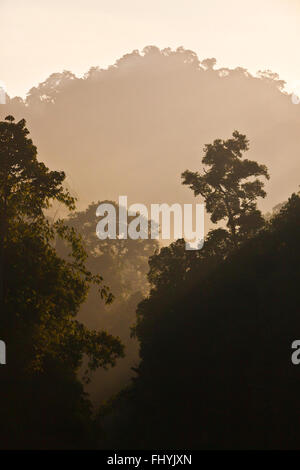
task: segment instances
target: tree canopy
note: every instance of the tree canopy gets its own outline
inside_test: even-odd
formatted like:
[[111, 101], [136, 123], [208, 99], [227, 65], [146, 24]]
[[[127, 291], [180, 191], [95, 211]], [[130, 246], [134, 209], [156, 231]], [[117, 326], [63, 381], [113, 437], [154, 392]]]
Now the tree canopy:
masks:
[[[7, 386], [1, 388], [1, 395], [12, 396], [5, 402], [11, 411], [16, 405], [16, 377], [19, 384], [19, 394], [24, 393], [24, 407], [35, 408], [28, 390], [29, 384], [34, 382], [36, 387], [54, 387], [55, 376], [72, 394], [79, 407], [85, 400], [79, 381], [76, 386], [76, 374], [85, 357], [87, 358], [86, 380], [90, 370], [115, 365], [117, 358], [123, 356], [123, 346], [120, 340], [103, 330], [90, 330], [76, 318], [80, 307], [92, 285], [96, 285], [100, 296], [109, 304], [113, 296], [99, 274], [92, 273], [85, 265], [87, 255], [80, 236], [62, 220], [51, 222], [46, 211], [56, 200], [73, 210], [75, 202], [63, 185], [65, 177], [64, 172], [51, 171], [41, 162], [37, 161], [37, 151], [30, 138], [24, 120], [15, 123], [13, 117], [9, 116], [0, 123], [0, 201], [1, 227], [0, 231], [2, 287], [1, 306], [1, 337], [7, 344], [8, 364], [0, 371]], [[65, 260], [56, 253], [55, 244], [56, 238], [62, 238], [69, 248], [69, 256]], [[52, 398], [47, 405], [47, 398], [40, 396], [37, 406], [37, 413], [40, 406], [51, 409], [57, 427], [61, 419], [56, 410], [51, 408]], [[14, 426], [22, 428], [26, 415], [21, 411], [17, 415], [13, 411], [11, 419]], [[32, 433], [28, 432], [28, 441], [41, 431], [32, 423]], [[37, 416], [33, 410], [32, 421]], [[46, 432], [54, 432], [46, 428]]]
[[269, 179], [268, 171], [266, 166], [247, 159], [242, 159], [243, 155], [249, 148], [247, 137], [234, 130], [232, 138], [225, 140], [217, 139], [211, 144], [207, 144], [204, 149], [204, 155], [202, 159], [203, 169], [202, 173], [187, 170], [182, 173], [183, 184], [189, 186], [193, 191], [195, 196], [201, 195], [204, 199], [207, 212], [211, 214], [211, 222], [216, 223], [225, 219], [233, 245], [237, 246], [240, 241], [254, 234], [263, 226], [264, 222], [261, 212], [257, 208], [257, 198], [266, 196], [264, 189], [264, 183], [258, 178], [262, 176]]

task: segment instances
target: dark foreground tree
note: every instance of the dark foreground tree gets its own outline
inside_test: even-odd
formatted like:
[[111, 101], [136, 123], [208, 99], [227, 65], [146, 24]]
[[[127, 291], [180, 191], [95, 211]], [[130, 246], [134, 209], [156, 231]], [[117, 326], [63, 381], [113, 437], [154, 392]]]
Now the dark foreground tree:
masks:
[[[90, 405], [76, 376], [83, 359], [87, 356], [88, 370], [114, 365], [117, 358], [123, 355], [123, 347], [119, 339], [103, 331], [89, 330], [75, 318], [91, 286], [95, 284], [106, 302], [110, 302], [112, 297], [101, 276], [92, 274], [85, 266], [86, 255], [80, 238], [72, 228], [66, 226], [61, 219], [51, 224], [45, 213], [55, 199], [70, 208], [74, 208], [74, 200], [64, 188], [63, 183], [65, 176], [63, 172], [50, 171], [37, 158], [37, 151], [28, 135], [24, 119], [16, 123], [10, 115], [0, 125], [0, 201], [1, 227], [0, 231], [2, 287], [1, 292], [1, 339], [5, 341], [7, 348], [7, 364], [1, 367], [1, 384], [0, 393], [2, 430], [6, 430], [1, 441], [1, 447], [47, 447], [51, 446], [68, 447], [91, 445], [91, 432]], [[55, 249], [55, 240], [59, 236], [69, 245], [69, 257], [63, 259], [58, 256]]]
[[[265, 197], [264, 184], [258, 177], [262, 176], [268, 179], [269, 177], [266, 166], [247, 159], [242, 159], [244, 153], [249, 148], [246, 136], [234, 131], [231, 139], [225, 140], [217, 139], [211, 144], [206, 145], [204, 149], [205, 154], [202, 160], [204, 167], [202, 173], [186, 170], [182, 175], [184, 185], [188, 185], [193, 191], [195, 196], [201, 195], [204, 199], [207, 212], [211, 214], [213, 224], [225, 219], [229, 231], [232, 244], [237, 247], [238, 243], [256, 233], [265, 223], [260, 211], [257, 208], [257, 197]], [[224, 231], [224, 238], [228, 237]]]
[[[161, 282], [156, 268], [155, 286], [149, 297], [140, 304], [138, 311], [139, 317], [136, 332], [141, 343], [141, 361], [134, 384], [123, 392], [102, 411], [100, 420], [106, 433], [106, 447], [142, 448], [247, 449], [300, 449], [298, 424], [300, 411], [299, 404], [300, 385], [298, 367], [292, 363], [292, 343], [299, 337], [300, 325], [299, 311], [300, 253], [299, 247], [300, 225], [300, 196], [294, 194], [273, 217], [260, 232], [231, 252], [226, 258], [204, 274], [191, 265], [191, 278], [195, 278], [193, 284], [186, 278], [181, 283], [181, 288], [171, 290], [166, 282], [167, 270], [163, 268]], [[176, 256], [179, 246], [177, 241], [172, 249], [162, 255], [164, 259], [172, 254]], [[169, 277], [177, 277], [171, 272]]]

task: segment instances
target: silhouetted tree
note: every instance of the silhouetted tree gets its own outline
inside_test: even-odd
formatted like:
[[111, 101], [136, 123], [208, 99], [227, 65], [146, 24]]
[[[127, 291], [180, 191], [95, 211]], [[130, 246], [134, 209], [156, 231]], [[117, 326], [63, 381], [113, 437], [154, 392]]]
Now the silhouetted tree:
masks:
[[[191, 268], [191, 275], [194, 279], [193, 285], [185, 278], [181, 283], [181, 287], [171, 292], [166, 281], [167, 269], [162, 270], [162, 282], [155, 278], [155, 285], [160, 287], [152, 290], [150, 296], [141, 303], [138, 310], [139, 318], [137, 333], [141, 343], [141, 361], [134, 383], [100, 411], [99, 419], [106, 434], [105, 447], [140, 448], [247, 449], [298, 449], [300, 445], [298, 426], [300, 385], [298, 368], [290, 361], [293, 350], [291, 346], [300, 328], [299, 310], [300, 252], [299, 247], [300, 225], [300, 197], [294, 193], [289, 200], [258, 233], [233, 250], [211, 270], [203, 272]], [[173, 266], [177, 264], [178, 244], [168, 251], [175, 258]], [[163, 258], [171, 265], [164, 251]], [[170, 279], [175, 276], [169, 270]]]
[[[89, 404], [84, 395], [81, 385], [76, 378], [76, 374], [85, 356], [88, 364], [86, 375], [90, 370], [115, 364], [117, 358], [123, 356], [123, 347], [119, 339], [102, 330], [89, 330], [76, 317], [91, 285], [95, 285], [106, 302], [111, 302], [111, 293], [103, 283], [102, 277], [88, 270], [85, 263], [87, 257], [79, 235], [61, 220], [51, 224], [45, 213], [53, 200], [59, 201], [69, 208], [74, 208], [74, 200], [62, 185], [65, 177], [63, 172], [49, 171], [44, 164], [37, 161], [37, 151], [28, 135], [24, 119], [16, 123], [11, 115], [0, 123], [0, 164], [1, 266], [2, 270], [1, 339], [6, 341], [8, 352], [8, 363], [1, 371], [1, 402], [9, 411], [1, 421], [3, 426], [11, 422], [11, 427], [20, 430], [15, 434], [16, 446], [24, 446], [37, 440], [41, 446], [49, 446], [50, 435], [60, 446], [75, 445], [85, 441], [84, 431], [79, 422], [81, 418], [88, 425]], [[55, 240], [59, 236], [69, 246], [69, 255], [67, 259], [60, 258], [55, 249]], [[70, 444], [73, 438], [63, 429], [63, 420], [70, 429], [81, 428], [80, 435]], [[66, 412], [62, 413], [60, 399], [66, 400], [69, 395], [70, 406], [65, 402]], [[9, 446], [13, 445], [12, 433], [7, 432], [5, 439]], [[23, 403], [23, 409], [17, 413], [13, 411], [19, 400]], [[60, 388], [60, 397], [55, 397], [55, 386]], [[44, 441], [38, 437], [43, 428]], [[62, 429], [55, 434], [55, 426]], [[30, 420], [27, 415], [27, 409], [31, 412]], [[46, 417], [44, 424], [41, 413]]]
[[31, 139], [27, 138], [28, 131], [25, 127], [25, 121], [22, 120], [15, 124], [13, 116], [7, 116], [5, 121], [0, 122], [0, 305], [4, 306], [5, 247], [11, 223], [26, 217], [36, 221], [42, 216], [42, 211], [49, 206], [50, 199], [56, 199], [62, 202], [72, 209], [74, 202], [68, 193], [64, 191], [61, 183], [65, 176], [63, 172], [50, 172], [43, 163], [37, 161], [36, 154], [36, 148], [32, 143]]
[[231, 139], [225, 140], [217, 139], [211, 144], [206, 145], [204, 149], [205, 154], [202, 160], [204, 167], [202, 173], [186, 170], [182, 175], [184, 185], [188, 185], [193, 191], [195, 196], [201, 195], [204, 199], [207, 211], [211, 214], [211, 219], [214, 224], [225, 218], [229, 230], [232, 243], [236, 247], [240, 241], [254, 234], [265, 223], [261, 213], [257, 208], [257, 197], [265, 197], [264, 183], [257, 178], [251, 181], [251, 177], [265, 176], [268, 180], [269, 176], [266, 166], [247, 159], [242, 159], [243, 153], [249, 148], [246, 136], [235, 131]]
[[[114, 295], [114, 301], [110, 304], [102, 303], [97, 292], [97, 286], [92, 286], [85, 301], [81, 306], [78, 317], [88, 328], [106, 328], [114, 335], [120, 337], [125, 347], [125, 357], [118, 361], [115, 367], [109, 370], [98, 369], [93, 376], [87, 388], [94, 402], [98, 404], [120, 390], [130, 379], [133, 373], [131, 368], [139, 362], [138, 351], [138, 342], [130, 337], [130, 328], [135, 321], [135, 313], [137, 305], [148, 292], [149, 286], [147, 281], [148, 259], [158, 247], [158, 241], [150, 239], [99, 239], [96, 234], [96, 226], [100, 219], [96, 215], [96, 210], [99, 204], [110, 203], [116, 208], [117, 234], [119, 230], [119, 209], [118, 204], [112, 201], [101, 201], [90, 204], [85, 210], [71, 213], [65, 222], [69, 227], [73, 227], [81, 236], [88, 257], [85, 264], [91, 272], [100, 272], [109, 286]], [[68, 252], [68, 246], [58, 237], [56, 244], [58, 254], [65, 258]], [[128, 221], [132, 220], [134, 216], [127, 214]]]

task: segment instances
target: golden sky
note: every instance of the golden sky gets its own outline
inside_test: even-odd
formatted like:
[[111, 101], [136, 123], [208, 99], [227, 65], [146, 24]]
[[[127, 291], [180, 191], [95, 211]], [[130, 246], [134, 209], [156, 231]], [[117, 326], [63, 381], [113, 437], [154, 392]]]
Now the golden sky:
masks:
[[45, 79], [53, 72], [58, 72], [66, 69], [82, 76], [92, 65], [105, 67], [113, 63], [122, 55], [136, 49], [142, 49], [147, 45], [155, 45], [161, 48], [183, 46], [196, 52], [200, 59], [216, 57], [219, 66], [231, 67], [242, 66], [254, 73], [258, 70], [270, 69], [275, 72], [291, 86], [300, 79], [300, 0], [156, 0], [0, 0], [0, 54], [1, 59], [0, 80], [4, 82], [10, 96], [19, 95], [24, 96], [29, 89]]

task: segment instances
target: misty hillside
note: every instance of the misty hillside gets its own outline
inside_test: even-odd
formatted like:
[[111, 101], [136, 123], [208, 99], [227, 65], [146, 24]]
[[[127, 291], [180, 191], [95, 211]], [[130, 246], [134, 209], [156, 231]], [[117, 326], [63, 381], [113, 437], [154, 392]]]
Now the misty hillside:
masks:
[[39, 150], [39, 157], [52, 168], [64, 169], [68, 177], [68, 183], [80, 198], [79, 205], [85, 208], [92, 200], [107, 199], [117, 200], [118, 195], [127, 194], [130, 202], [148, 203], [159, 202], [193, 202], [193, 194], [180, 184], [180, 174], [186, 169], [199, 169], [203, 146], [217, 135], [221, 138], [231, 134], [234, 129], [246, 134], [250, 141], [249, 159], [253, 157], [268, 166], [271, 178], [266, 187], [268, 198], [260, 206], [264, 211], [269, 210], [276, 204], [285, 200], [292, 191], [298, 191], [300, 142], [298, 137], [300, 125], [300, 107], [293, 104], [290, 96], [283, 92], [284, 84], [275, 73], [265, 72], [255, 77], [242, 68], [230, 69], [218, 69], [214, 59], [200, 60], [194, 52], [180, 48], [175, 51], [148, 46], [142, 52], [136, 51], [126, 55], [106, 70], [92, 67], [83, 78], [78, 78], [70, 72], [55, 73], [37, 87], [30, 90], [25, 103], [19, 98], [10, 99], [2, 109], [3, 116], [11, 112], [17, 119], [25, 117], [31, 130], [31, 135]]

